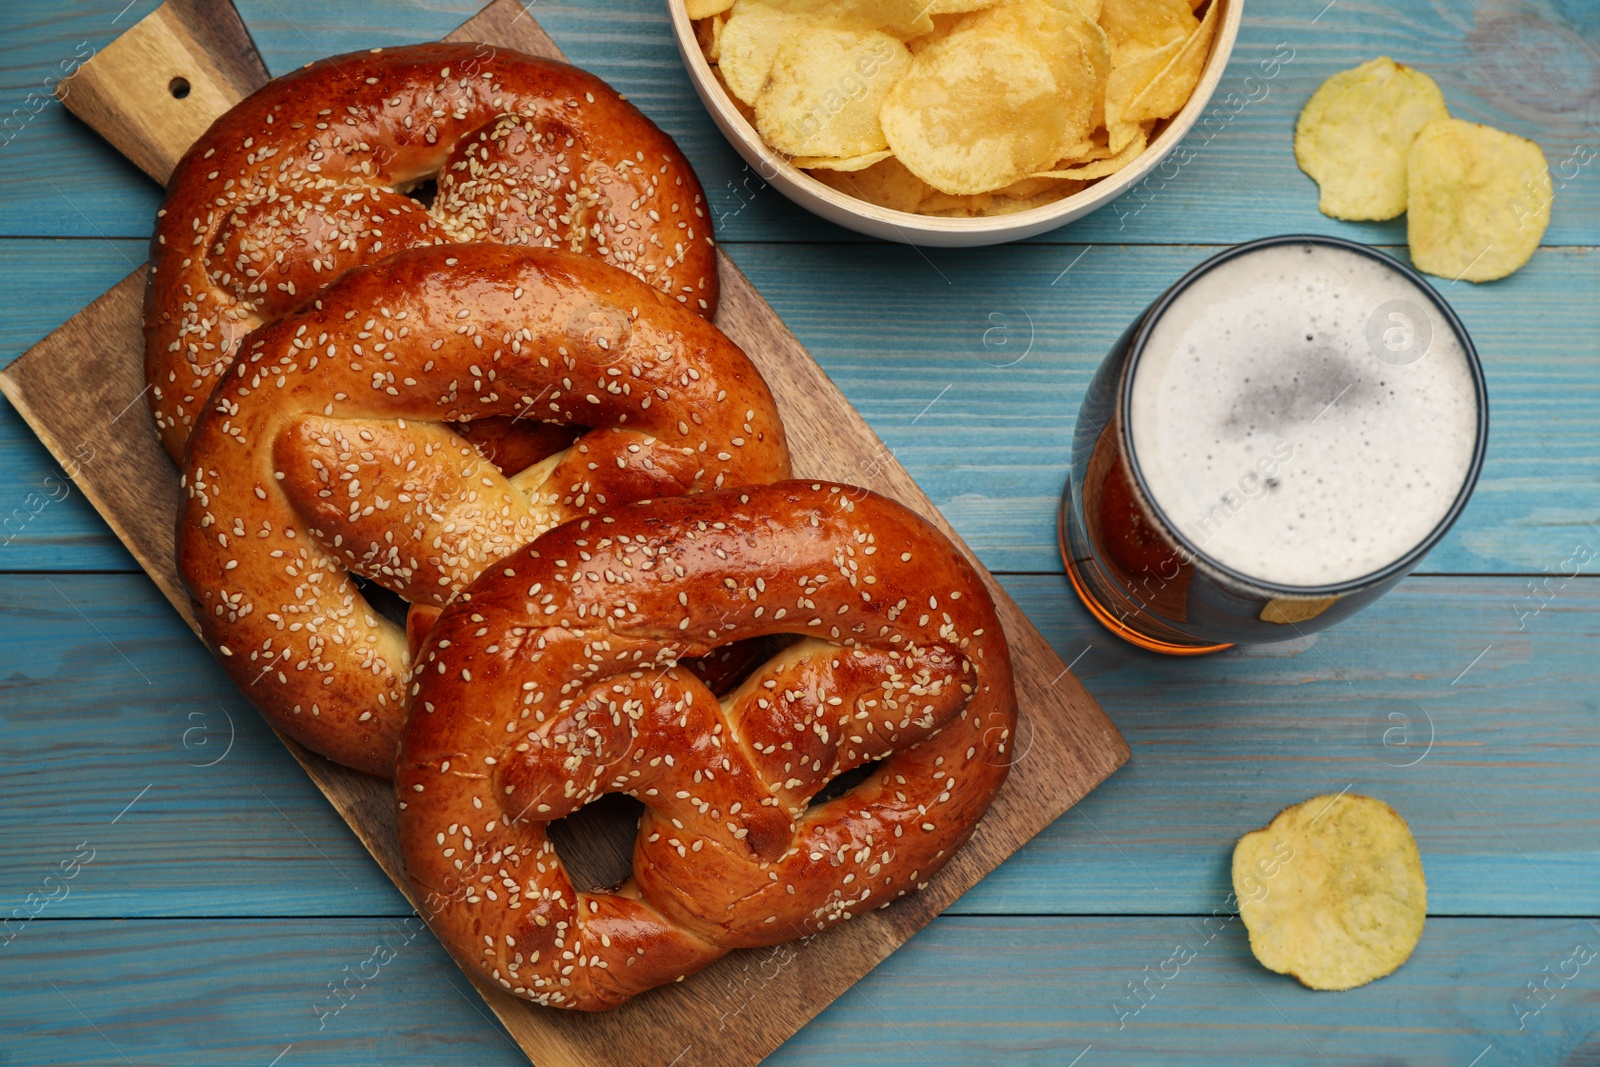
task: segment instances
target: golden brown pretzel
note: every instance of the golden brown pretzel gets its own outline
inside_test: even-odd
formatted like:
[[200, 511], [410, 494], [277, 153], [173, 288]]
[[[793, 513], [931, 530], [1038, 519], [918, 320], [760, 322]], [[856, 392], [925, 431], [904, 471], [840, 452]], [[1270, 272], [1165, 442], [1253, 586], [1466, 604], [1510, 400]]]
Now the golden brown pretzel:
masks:
[[[568, 249], [622, 267], [707, 319], [715, 312], [718, 288], [710, 219], [699, 182], [673, 141], [600, 79], [568, 65], [474, 44], [431, 44], [335, 56], [272, 81], [222, 115], [179, 161], [156, 222], [145, 305], [146, 365], [152, 411], [166, 449], [179, 462], [193, 419], [250, 330], [292, 309], [343, 270], [421, 245], [479, 240]], [[426, 207], [405, 192], [435, 177], [438, 193]]]
[[[488, 571], [447, 607], [420, 652], [408, 697], [411, 711], [396, 778], [401, 846], [422, 913], [457, 959], [519, 997], [569, 1008], [599, 1010], [694, 971], [733, 948], [774, 944], [815, 931], [922, 887], [969, 837], [1006, 775], [1017, 709], [1008, 651], [990, 596], [975, 570], [936, 529], [898, 504], [849, 486], [795, 481], [630, 505], [559, 526]], [[612, 791], [634, 795], [646, 805], [635, 846], [634, 877], [613, 892], [574, 887], [545, 831], [549, 823]], [[722, 703], [678, 663], [727, 642], [776, 632], [806, 636], [761, 667]], [[869, 777], [841, 796], [808, 808], [808, 802], [835, 776], [879, 759]]]
[[[405, 634], [366, 604], [349, 572], [364, 576], [418, 605], [442, 605], [482, 569], [556, 523], [626, 501], [788, 477], [783, 429], [765, 384], [742, 352], [713, 326], [624, 272], [572, 253], [474, 243], [422, 248], [350, 271], [301, 309], [258, 330], [200, 415], [185, 464], [186, 503], [178, 526], [178, 563], [206, 639], [241, 688], [278, 728], [334, 760], [376, 774], [391, 775], [402, 724], [402, 686], [407, 666]], [[443, 424], [491, 416], [518, 416], [591, 428], [571, 448], [509, 479]]]

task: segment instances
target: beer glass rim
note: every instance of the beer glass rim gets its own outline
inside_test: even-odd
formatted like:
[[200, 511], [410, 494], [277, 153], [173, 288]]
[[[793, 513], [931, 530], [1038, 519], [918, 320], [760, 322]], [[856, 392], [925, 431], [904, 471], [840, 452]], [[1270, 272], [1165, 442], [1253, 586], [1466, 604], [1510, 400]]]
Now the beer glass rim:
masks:
[[[1464, 509], [1478, 481], [1486, 453], [1489, 417], [1486, 380], [1477, 350], [1458, 315], [1418, 271], [1375, 248], [1351, 240], [1327, 235], [1286, 234], [1250, 241], [1219, 252], [1196, 265], [1169, 287], [1144, 314], [1129, 350], [1123, 373], [1118, 402], [1121, 444], [1143, 503], [1153, 512], [1165, 534], [1193, 559], [1238, 585], [1281, 596], [1307, 598], [1344, 595], [1407, 574], [1444, 537]], [[1270, 247], [1306, 244], [1334, 247], [1374, 259], [1414, 284], [1442, 317], [1462, 347], [1472, 379], [1477, 407], [1476, 433], [1471, 461], [1458, 493], [1442, 518], [1415, 547], [1380, 569], [1347, 581], [1315, 586], [1292, 586], [1252, 577], [1209, 556], [1185, 536], [1158, 504], [1145, 478], [1133, 445], [1131, 431], [1133, 380], [1149, 338], [1167, 310], [1196, 280], [1230, 261]]]

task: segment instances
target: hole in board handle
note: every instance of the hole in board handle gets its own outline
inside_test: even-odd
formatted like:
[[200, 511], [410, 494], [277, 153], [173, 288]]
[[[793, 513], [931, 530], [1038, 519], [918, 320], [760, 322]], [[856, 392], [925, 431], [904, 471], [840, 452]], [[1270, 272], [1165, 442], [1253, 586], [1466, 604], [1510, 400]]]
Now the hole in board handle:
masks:
[[169, 91], [174, 98], [181, 100], [186, 98], [192, 89], [187, 79], [180, 76], [172, 79], [169, 83], [168, 87]]

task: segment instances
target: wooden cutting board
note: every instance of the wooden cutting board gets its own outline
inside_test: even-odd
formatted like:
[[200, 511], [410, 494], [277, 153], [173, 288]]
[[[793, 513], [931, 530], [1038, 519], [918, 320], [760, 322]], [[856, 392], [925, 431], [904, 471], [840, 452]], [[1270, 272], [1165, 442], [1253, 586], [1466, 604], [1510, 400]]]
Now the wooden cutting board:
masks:
[[[802, 941], [772, 949], [734, 953], [685, 982], [650, 992], [611, 1012], [589, 1016], [533, 1006], [474, 979], [482, 995], [527, 1055], [542, 1067], [588, 1064], [610, 1067], [731, 1067], [758, 1062], [970, 887], [1101, 782], [1129, 757], [1123, 738], [997, 582], [984, 571], [1012, 647], [1022, 712], [1014, 771], [973, 838], [923, 892]], [[173, 521], [180, 499], [177, 471], [157, 442], [144, 399], [141, 267], [0, 373], [2, 390], [180, 613], [193, 626], [186, 595], [175, 570]], [[170, 0], [90, 60], [59, 88], [65, 104], [162, 183], [185, 149], [225, 109], [269, 78], [237, 12], [224, 0]], [[864, 485], [918, 510], [972, 556], [917, 485], [726, 255], [719, 255], [723, 298], [716, 323], [754, 359], [773, 390], [787, 427], [797, 475]], [[403, 893], [392, 791], [387, 783], [327, 762], [284, 737], [285, 744]], [[560, 59], [560, 51], [517, 0], [496, 0], [446, 38]], [[619, 827], [590, 823], [572, 842], [576, 862], [616, 854]]]

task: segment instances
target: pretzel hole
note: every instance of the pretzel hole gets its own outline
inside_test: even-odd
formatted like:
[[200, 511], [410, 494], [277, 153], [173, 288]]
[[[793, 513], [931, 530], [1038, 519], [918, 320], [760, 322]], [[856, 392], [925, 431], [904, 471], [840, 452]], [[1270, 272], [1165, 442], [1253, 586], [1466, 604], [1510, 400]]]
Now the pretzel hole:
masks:
[[181, 100], [186, 98], [190, 94], [191, 86], [188, 80], [180, 76], [171, 79], [168, 85], [169, 92], [173, 98]]
[[634, 798], [621, 794], [606, 794], [572, 814], [547, 824], [547, 833], [575, 888], [581, 891], [612, 890], [631, 877], [634, 843], [644, 805]]
[[405, 190], [405, 194], [425, 208], [431, 207], [437, 195], [438, 185], [436, 178], [428, 178]]
[[869, 779], [881, 764], [882, 760], [876, 760], [841, 773], [828, 781], [809, 801], [808, 807], [814, 807], [837, 798]]
[[371, 580], [351, 572], [349, 576], [360, 594], [374, 613], [404, 629], [410, 605], [397, 594]]
[[706, 656], [682, 661], [683, 665], [702, 680], [712, 692], [720, 697], [732, 692], [750, 676], [785, 648], [802, 638], [799, 634], [774, 634], [734, 642], [719, 647]]

